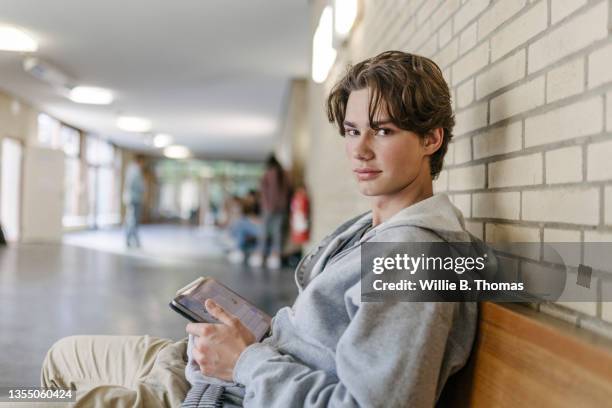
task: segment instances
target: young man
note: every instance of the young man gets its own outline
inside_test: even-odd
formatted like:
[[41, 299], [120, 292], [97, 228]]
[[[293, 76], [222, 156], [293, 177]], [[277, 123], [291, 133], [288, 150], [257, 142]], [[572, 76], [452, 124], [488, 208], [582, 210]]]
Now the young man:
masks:
[[[461, 214], [450, 202], [446, 195], [432, 195], [432, 181], [440, 172], [454, 123], [448, 88], [438, 67], [430, 59], [400, 52], [386, 52], [351, 67], [328, 97], [328, 119], [337, 123], [345, 140], [345, 149], [361, 193], [371, 201], [371, 211], [346, 222], [323, 240], [298, 266], [295, 273], [300, 295], [292, 306], [283, 308], [274, 316], [271, 335], [260, 342], [235, 318], [209, 300], [206, 306], [223, 324], [189, 324], [188, 362], [184, 373], [195, 390], [205, 384], [217, 384], [216, 402], [225, 406], [279, 407], [344, 406], [367, 407], [430, 407], [435, 404], [448, 377], [464, 365], [469, 355], [475, 334], [477, 310], [475, 303], [362, 302], [360, 244], [366, 242], [443, 242], [470, 241]], [[61, 342], [50, 351], [43, 372], [43, 385], [64, 384], [70, 378], [57, 371], [53, 361], [70, 361], [80, 339]], [[130, 387], [133, 397], [157, 394], [158, 402], [169, 401], [187, 387], [164, 390], [159, 373], [149, 381], [143, 380]], [[144, 344], [135, 359], [151, 354]], [[166, 350], [176, 350], [178, 345], [166, 342]], [[167, 358], [157, 364], [160, 370]]]

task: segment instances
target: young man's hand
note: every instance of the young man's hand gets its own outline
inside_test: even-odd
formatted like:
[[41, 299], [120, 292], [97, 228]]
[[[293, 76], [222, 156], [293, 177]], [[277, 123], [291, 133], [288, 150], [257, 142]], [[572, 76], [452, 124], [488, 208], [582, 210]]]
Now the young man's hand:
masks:
[[204, 305], [210, 314], [221, 322], [220, 324], [202, 323], [189, 323], [186, 328], [187, 332], [195, 336], [192, 357], [198, 363], [202, 374], [228, 381], [233, 381], [233, 370], [238, 359], [243, 350], [256, 341], [255, 337], [247, 327], [243, 325], [241, 321], [209, 298]]

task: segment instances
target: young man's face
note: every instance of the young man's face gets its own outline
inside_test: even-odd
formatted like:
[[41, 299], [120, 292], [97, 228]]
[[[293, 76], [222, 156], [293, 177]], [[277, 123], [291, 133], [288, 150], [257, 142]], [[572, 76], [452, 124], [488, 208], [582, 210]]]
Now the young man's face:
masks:
[[425, 146], [417, 134], [413, 132], [401, 129], [390, 122], [386, 111], [382, 110], [375, 117], [376, 124], [370, 124], [368, 116], [369, 100], [369, 88], [351, 92], [347, 104], [344, 126], [345, 132], [345, 148], [360, 189], [361, 193], [367, 196], [392, 196], [412, 188], [418, 188], [425, 182], [431, 183], [429, 172], [428, 156], [431, 149]]

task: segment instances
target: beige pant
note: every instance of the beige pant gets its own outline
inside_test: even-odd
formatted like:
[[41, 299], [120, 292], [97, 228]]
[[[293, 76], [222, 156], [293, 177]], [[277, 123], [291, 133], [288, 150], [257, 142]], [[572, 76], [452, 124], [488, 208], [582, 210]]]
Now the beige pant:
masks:
[[75, 388], [77, 403], [69, 406], [83, 407], [179, 407], [186, 396], [189, 386], [184, 375], [186, 360], [186, 339], [177, 342], [146, 336], [74, 336], [64, 338], [55, 343], [49, 351], [44, 361], [41, 376], [42, 387], [51, 388]]

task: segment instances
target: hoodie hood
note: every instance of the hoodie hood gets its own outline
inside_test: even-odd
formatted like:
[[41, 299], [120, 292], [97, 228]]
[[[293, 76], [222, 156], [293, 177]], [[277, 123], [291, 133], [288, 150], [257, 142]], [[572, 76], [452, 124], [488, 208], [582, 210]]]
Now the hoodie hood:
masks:
[[[411, 226], [420, 228], [431, 231], [442, 240], [448, 242], [470, 242], [475, 239], [465, 228], [464, 218], [460, 210], [453, 205], [447, 194], [436, 194], [426, 199], [416, 203], [399, 211], [386, 221], [380, 224], [371, 230], [362, 238], [362, 242], [372, 239], [376, 235], [386, 235], [389, 233], [393, 235], [392, 230]], [[362, 215], [354, 225], [355, 229], [372, 222], [372, 212], [370, 211]]]

